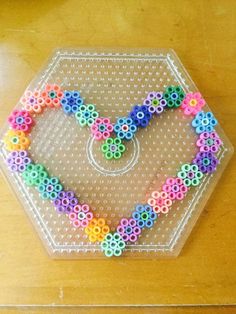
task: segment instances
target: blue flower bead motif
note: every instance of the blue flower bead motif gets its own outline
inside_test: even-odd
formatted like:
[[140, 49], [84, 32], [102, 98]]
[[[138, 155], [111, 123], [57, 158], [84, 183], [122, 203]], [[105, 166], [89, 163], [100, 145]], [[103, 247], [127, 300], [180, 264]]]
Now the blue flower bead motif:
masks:
[[135, 210], [132, 215], [132, 218], [136, 220], [137, 224], [138, 227], [142, 228], [147, 227], [145, 228], [150, 228], [153, 226], [154, 222], [157, 218], [157, 214], [155, 213], [150, 205], [146, 205], [138, 204], [137, 206], [136, 204]]
[[80, 106], [83, 104], [83, 100], [78, 91], [65, 91], [64, 94], [63, 98], [61, 100], [61, 104], [64, 112], [69, 115], [78, 111]]
[[200, 134], [204, 132], [210, 132], [214, 131], [214, 127], [216, 126], [218, 122], [217, 121], [213, 114], [210, 112], [206, 112], [200, 111], [195, 117], [192, 121], [192, 125], [195, 129], [197, 134]]
[[136, 107], [135, 105], [129, 115], [129, 117], [133, 120], [134, 124], [138, 127], [146, 127], [149, 123], [150, 119], [152, 118], [152, 114], [149, 111], [147, 107], [148, 106], [142, 105], [140, 106], [136, 105]]
[[118, 138], [122, 139], [131, 140], [137, 130], [137, 128], [132, 119], [130, 118], [122, 117], [124, 118], [119, 118], [114, 126], [114, 131], [116, 134]]

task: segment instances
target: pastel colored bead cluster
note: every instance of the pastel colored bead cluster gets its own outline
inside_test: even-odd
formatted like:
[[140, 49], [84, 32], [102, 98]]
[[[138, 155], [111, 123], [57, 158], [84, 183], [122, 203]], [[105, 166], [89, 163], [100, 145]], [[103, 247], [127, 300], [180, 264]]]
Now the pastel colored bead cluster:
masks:
[[[78, 204], [76, 205], [75, 205], [72, 212], [70, 212], [69, 217], [73, 224], [76, 228], [81, 227], [85, 228], [86, 227], [87, 227], [94, 216], [89, 207], [89, 205], [85, 204]], [[104, 222], [99, 222], [100, 226], [100, 229], [103, 223]], [[104, 224], [102, 227], [103, 227], [106, 225]], [[105, 227], [103, 230], [104, 231]]]
[[102, 251], [104, 251], [105, 256], [110, 257], [115, 256], [117, 257], [121, 255], [125, 247], [125, 243], [122, 239], [121, 235], [118, 233], [113, 233], [115, 234], [109, 233], [105, 236], [105, 237], [102, 243], [101, 242], [101, 247]]
[[144, 99], [143, 105], [147, 106], [148, 107], [148, 111], [152, 114], [156, 113], [154, 114], [160, 115], [164, 110], [167, 105], [167, 100], [163, 98], [163, 93], [161, 92], [151, 92], [151, 94], [150, 92], [145, 100]]
[[[102, 250], [107, 257], [120, 256], [129, 243], [136, 243], [144, 230], [153, 228], [155, 222], [160, 215], [167, 215], [175, 202], [183, 200], [191, 188], [200, 184], [204, 176], [215, 171], [219, 163], [216, 155], [223, 143], [214, 129], [218, 122], [212, 113], [202, 111], [205, 102], [200, 93], [185, 93], [181, 86], [168, 86], [165, 90], [148, 93], [142, 104], [133, 106], [126, 117], [119, 117], [113, 124], [109, 118], [99, 117], [99, 113], [94, 104], [85, 104], [80, 92], [75, 90], [64, 90], [56, 84], [47, 84], [43, 90], [26, 91], [20, 101], [23, 106], [21, 110], [14, 110], [8, 118], [10, 128], [6, 133], [4, 139], [5, 149], [10, 152], [5, 160], [11, 172], [18, 172], [27, 186], [34, 186], [42, 199], [50, 200], [58, 214], [65, 214], [74, 228], [83, 228], [90, 242], [100, 242]], [[32, 116], [41, 113], [47, 107], [56, 108], [61, 107], [64, 113], [68, 115], [74, 115], [78, 123], [82, 127], [87, 126], [90, 130], [94, 139], [103, 141], [101, 145], [101, 151], [107, 160], [115, 160], [120, 159], [126, 150], [125, 142], [133, 139], [139, 130], [148, 126], [154, 115], [158, 117], [161, 113], [170, 108], [180, 108], [183, 114], [193, 117], [191, 124], [197, 136], [196, 145], [198, 151], [192, 162], [181, 165], [176, 176], [166, 178], [165, 182], [161, 187], [160, 191], [154, 190], [147, 197], [145, 204], [137, 204], [129, 217], [121, 219], [114, 233], [110, 232], [110, 228], [102, 217], [96, 218], [88, 204], [81, 204], [73, 191], [64, 190], [59, 178], [49, 175], [44, 165], [35, 163], [29, 156], [28, 151], [30, 147], [30, 132], [35, 123]]]
[[75, 206], [77, 205], [79, 201], [78, 200], [75, 195], [73, 191], [66, 191], [62, 190], [56, 195], [58, 196], [54, 199], [53, 203], [58, 213], [63, 213], [68, 214], [74, 211]]
[[93, 242], [99, 241], [102, 242], [105, 236], [110, 230], [110, 229], [103, 218], [98, 218], [100, 219], [94, 218], [90, 220], [87, 227], [85, 228], [85, 232], [88, 236], [90, 241]]

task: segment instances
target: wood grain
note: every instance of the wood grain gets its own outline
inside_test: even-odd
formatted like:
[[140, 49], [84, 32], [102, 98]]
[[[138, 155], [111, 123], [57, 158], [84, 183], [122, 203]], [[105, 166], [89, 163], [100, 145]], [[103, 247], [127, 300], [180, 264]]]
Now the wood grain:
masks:
[[[236, 111], [235, 107], [236, 59], [236, 27], [235, 23], [236, 4], [234, 0], [163, 1], [149, 0], [110, 0], [22, 1], [0, 1], [0, 124], [2, 124], [25, 88], [55, 47], [103, 46], [120, 47], [170, 47], [175, 50], [214, 112], [232, 143], [236, 144]], [[171, 260], [153, 260], [55, 261], [49, 259], [21, 206], [1, 176], [0, 181], [0, 304], [90, 305], [159, 304], [166, 305], [199, 304], [235, 304], [236, 298], [236, 209], [236, 195], [235, 191], [236, 171], [235, 157], [234, 156], [179, 257]], [[210, 313], [209, 308], [194, 308], [195, 312], [185, 309], [181, 313]], [[157, 313], [180, 313], [178, 307], [173, 309]], [[234, 308], [221, 308], [222, 313], [233, 313]], [[134, 313], [126, 309], [125, 313]], [[217, 308], [213, 308], [212, 313], [216, 312]]]

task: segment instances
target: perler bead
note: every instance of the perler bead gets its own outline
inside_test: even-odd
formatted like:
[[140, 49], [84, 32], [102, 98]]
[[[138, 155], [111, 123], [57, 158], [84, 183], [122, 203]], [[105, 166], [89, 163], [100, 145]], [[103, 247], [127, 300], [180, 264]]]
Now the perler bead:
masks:
[[27, 165], [31, 163], [32, 161], [28, 156], [27, 151], [23, 150], [19, 150], [21, 151], [14, 151], [12, 152], [8, 155], [6, 160], [9, 168], [11, 171], [20, 172], [26, 171], [25, 170]]
[[118, 138], [122, 139], [131, 140], [137, 130], [137, 128], [132, 119], [130, 118], [122, 117], [124, 118], [119, 118], [114, 126], [114, 131], [116, 134]]
[[48, 178], [48, 174], [46, 170], [43, 165], [39, 164], [32, 164], [32, 163], [27, 165], [25, 171], [22, 172], [22, 177], [26, 184], [26, 185], [31, 186], [38, 186], [41, 182], [43, 179]]
[[45, 105], [49, 107], [60, 107], [61, 105], [61, 99], [64, 95], [63, 92], [58, 85], [54, 84], [47, 84], [45, 87], [45, 88], [41, 95], [44, 99]]
[[93, 218], [89, 223], [87, 227], [85, 228], [85, 232], [88, 236], [89, 237], [89, 241], [94, 242], [99, 241], [102, 242], [105, 236], [110, 230], [110, 228], [106, 224], [104, 219], [102, 218]]
[[154, 222], [157, 218], [157, 214], [153, 211], [153, 208], [149, 205], [144, 205], [138, 204], [137, 206], [136, 204], [135, 210], [132, 214], [132, 218], [136, 220], [137, 222], [137, 226], [141, 228], [141, 229], [145, 227], [147, 228], [151, 228], [153, 226]]
[[198, 139], [196, 144], [200, 149], [201, 152], [208, 152], [217, 153], [221, 145], [223, 144], [221, 140], [216, 132], [205, 132], [201, 133]]
[[122, 142], [120, 138], [107, 138], [104, 144], [102, 144], [101, 149], [106, 159], [110, 160], [111, 159], [120, 159], [125, 150], [126, 149], [124, 144], [122, 144]]
[[180, 106], [185, 96], [185, 94], [181, 86], [168, 86], [165, 90], [163, 94], [163, 98], [167, 101], [167, 106], [170, 108], [176, 108]]
[[74, 227], [80, 227], [84, 228], [88, 226], [89, 222], [93, 219], [93, 214], [90, 210], [89, 205], [85, 204], [78, 204], [74, 206], [73, 211], [69, 214], [69, 218], [71, 222], [72, 222]]
[[133, 121], [134, 124], [138, 127], [146, 127], [149, 123], [150, 119], [152, 118], [152, 114], [149, 111], [146, 105], [139, 106], [137, 105], [133, 107], [129, 115], [129, 116]]
[[40, 184], [37, 186], [38, 192], [39, 190], [40, 195], [43, 199], [47, 199], [54, 200], [57, 198], [59, 192], [62, 191], [63, 187], [57, 177], [48, 178], [50, 177], [46, 178], [44, 178], [40, 180]]
[[64, 112], [69, 115], [73, 113], [76, 113], [81, 105], [83, 104], [83, 100], [81, 96], [80, 95], [79, 91], [64, 91], [64, 95], [61, 99], [60, 101]]
[[96, 109], [95, 105], [89, 104], [87, 105], [81, 105], [78, 110], [75, 114], [75, 117], [80, 125], [81, 126], [83, 127], [87, 125], [87, 126], [91, 127], [91, 126], [95, 121], [95, 120], [99, 115]]
[[115, 234], [109, 233], [105, 236], [105, 237], [101, 244], [101, 248], [105, 255], [105, 256], [109, 257], [116, 256], [120, 256], [125, 248], [125, 243], [122, 239], [121, 235], [118, 233], [113, 233]]
[[23, 131], [15, 130], [11, 130], [8, 130], [3, 140], [5, 144], [5, 148], [10, 151], [19, 150], [27, 150], [30, 144], [30, 140], [29, 139]]
[[167, 192], [167, 197], [171, 200], [182, 200], [185, 196], [187, 192], [189, 189], [184, 183], [182, 179], [177, 177], [176, 178], [170, 177], [168, 178], [167, 178], [165, 183], [162, 187], [162, 189], [166, 194]]
[[144, 99], [143, 105], [147, 106], [148, 110], [151, 114], [155, 114], [154, 113], [159, 115], [160, 114], [164, 111], [164, 109], [167, 105], [167, 100], [163, 98], [163, 93], [161, 92], [150, 92], [145, 100]]
[[192, 186], [196, 186], [200, 184], [200, 180], [202, 179], [203, 175], [203, 174], [199, 169], [199, 167], [195, 164], [190, 164], [186, 163], [188, 164], [184, 164], [181, 166], [181, 170], [177, 173], [177, 176], [183, 180], [184, 184], [188, 187]]
[[58, 213], [63, 213], [68, 214], [73, 212], [74, 208], [78, 203], [78, 199], [75, 196], [74, 192], [72, 191], [61, 191], [57, 194], [57, 198], [55, 199], [54, 199], [53, 203], [56, 208]]
[[167, 193], [163, 191], [159, 192], [157, 191], [153, 191], [151, 195], [151, 198], [148, 199], [148, 203], [152, 208], [155, 213], [161, 213], [165, 214], [169, 212], [170, 207], [172, 204], [172, 203], [171, 199], [168, 198], [168, 194]]
[[126, 242], [130, 241], [131, 242], [136, 242], [138, 238], [138, 237], [141, 233], [141, 229], [138, 225], [137, 227], [137, 220], [130, 218], [128, 219], [125, 218], [121, 219], [120, 223], [117, 228], [117, 232], [121, 235], [122, 239]]
[[91, 127], [91, 131], [95, 139], [98, 140], [106, 139], [110, 136], [113, 131], [113, 126], [109, 118], [96, 118], [94, 122]]
[[45, 106], [45, 101], [41, 94], [41, 92], [37, 90], [32, 91], [28, 90], [26, 90], [23, 96], [20, 100], [21, 104], [23, 105], [25, 110], [31, 113], [41, 113], [42, 111]]
[[24, 110], [14, 110], [8, 118], [8, 121], [12, 128], [16, 130], [24, 131], [25, 132], [29, 132], [33, 124], [33, 120], [28, 111]]
[[195, 117], [192, 121], [192, 126], [194, 127], [197, 134], [200, 134], [204, 132], [213, 132], [214, 130], [214, 128], [217, 124], [218, 123], [214, 116], [211, 112], [206, 112], [200, 111]]
[[212, 152], [199, 152], [196, 156], [193, 161], [193, 163], [197, 165], [199, 169], [202, 173], [211, 173], [215, 171], [217, 166], [219, 162], [218, 160]]
[[184, 99], [181, 104], [180, 108], [184, 111], [184, 114], [189, 115], [196, 115], [202, 108], [205, 104], [205, 100], [201, 97], [203, 96], [198, 92], [194, 93], [188, 93], [186, 94]]

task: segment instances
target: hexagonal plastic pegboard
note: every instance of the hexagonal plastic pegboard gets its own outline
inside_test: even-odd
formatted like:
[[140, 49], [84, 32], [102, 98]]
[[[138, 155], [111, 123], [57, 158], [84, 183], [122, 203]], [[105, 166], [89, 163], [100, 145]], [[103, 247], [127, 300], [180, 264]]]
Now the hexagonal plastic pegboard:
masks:
[[[185, 116], [178, 110], [170, 110], [152, 120], [150, 126], [138, 132], [137, 136], [127, 145], [127, 153], [118, 161], [112, 162], [103, 158], [100, 151], [98, 142], [93, 140], [89, 130], [79, 127], [74, 117], [65, 115], [61, 109], [48, 109], [41, 115], [35, 116], [36, 124], [31, 134], [31, 142], [30, 153], [33, 160], [44, 164], [52, 175], [59, 177], [65, 187], [76, 192], [82, 202], [89, 203], [97, 216], [105, 217], [114, 231], [121, 217], [128, 216], [136, 203], [143, 202], [148, 194], [155, 188], [160, 188], [167, 176], [174, 176], [182, 163], [190, 162], [196, 153], [196, 135], [190, 125], [191, 119]], [[32, 90], [36, 88], [42, 90], [47, 83], [57, 83], [64, 89], [79, 90], [87, 103], [94, 103], [102, 116], [110, 117], [114, 122], [117, 117], [127, 115], [132, 105], [142, 103], [148, 92], [162, 90], [169, 85], [181, 85], [185, 92], [197, 91], [196, 87], [172, 50], [103, 51], [87, 49], [70, 50], [57, 50], [44, 68], [27, 88]], [[150, 258], [168, 255], [177, 256], [181, 249], [227, 163], [233, 151], [232, 147], [221, 127], [217, 125], [217, 132], [224, 142], [218, 154], [220, 164], [216, 172], [205, 177], [199, 186], [191, 190], [183, 201], [175, 203], [171, 211], [157, 221], [153, 228], [145, 231], [136, 243], [128, 245], [123, 255], [132, 258]], [[1, 168], [33, 223], [50, 255], [59, 258], [97, 258], [103, 256], [97, 243], [89, 243], [83, 231], [73, 227], [66, 216], [58, 214], [52, 204], [46, 200], [42, 200], [36, 190], [24, 184], [20, 175], [9, 172], [5, 163], [7, 153], [1, 140]], [[6, 123], [1, 132], [1, 139], [8, 128]], [[22, 107], [19, 102], [15, 108]]]

